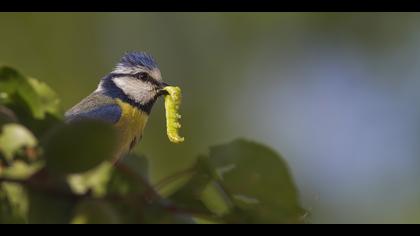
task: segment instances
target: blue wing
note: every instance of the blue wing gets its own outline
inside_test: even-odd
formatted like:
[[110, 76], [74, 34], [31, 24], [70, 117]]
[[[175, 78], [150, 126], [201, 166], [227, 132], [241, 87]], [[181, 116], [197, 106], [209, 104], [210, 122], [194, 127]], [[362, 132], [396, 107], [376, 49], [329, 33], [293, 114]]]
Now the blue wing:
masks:
[[117, 105], [107, 105], [105, 106], [99, 107], [86, 112], [79, 113], [66, 116], [66, 121], [71, 122], [72, 122], [85, 119], [91, 119], [100, 120], [114, 124], [115, 123], [120, 119], [121, 113], [121, 108]]
[[93, 94], [82, 101], [74, 107], [68, 111], [65, 115], [66, 122], [72, 122], [87, 119], [91, 119], [100, 120], [114, 124], [120, 119], [122, 112], [120, 106], [113, 101], [113, 100], [98, 94]]

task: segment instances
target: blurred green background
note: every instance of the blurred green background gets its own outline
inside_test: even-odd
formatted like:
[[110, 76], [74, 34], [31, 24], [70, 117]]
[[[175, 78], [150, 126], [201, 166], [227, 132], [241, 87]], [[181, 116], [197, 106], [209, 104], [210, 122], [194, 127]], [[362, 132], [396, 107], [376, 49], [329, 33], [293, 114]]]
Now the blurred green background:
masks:
[[157, 59], [165, 81], [183, 88], [182, 123], [186, 142], [181, 145], [171, 144], [166, 137], [163, 104], [161, 100], [155, 106], [144, 137], [136, 152], [146, 154], [152, 162], [152, 174], [155, 181], [190, 165], [198, 154], [207, 152], [209, 146], [226, 142], [238, 137], [243, 137], [268, 144], [285, 157], [299, 188], [303, 205], [311, 211], [310, 220], [315, 223], [420, 223], [420, 190], [417, 185], [420, 174], [420, 113], [419, 109], [420, 95], [420, 28], [420, 14], [412, 13], [163, 13], [0, 13], [0, 63], [16, 67], [25, 74], [45, 81], [60, 94], [64, 111], [95, 89], [100, 78], [110, 72], [125, 51], [147, 51]]

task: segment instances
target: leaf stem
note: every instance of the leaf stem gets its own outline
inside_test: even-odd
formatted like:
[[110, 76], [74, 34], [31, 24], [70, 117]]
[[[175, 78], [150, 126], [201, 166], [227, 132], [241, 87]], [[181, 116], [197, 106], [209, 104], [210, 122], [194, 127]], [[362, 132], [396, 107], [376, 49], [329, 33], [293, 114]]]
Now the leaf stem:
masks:
[[128, 167], [128, 166], [122, 163], [119, 163], [113, 166], [120, 171], [125, 174], [129, 177], [133, 178], [144, 185], [145, 188], [146, 186], [146, 191], [144, 195], [144, 198], [147, 200], [151, 201], [155, 199], [159, 199], [160, 197], [158, 193], [156, 191], [143, 177], [139, 175]]
[[197, 171], [196, 170], [195, 168], [190, 168], [176, 173], [172, 175], [166, 177], [157, 182], [154, 186], [154, 188], [158, 191], [160, 190], [167, 185], [177, 180], [178, 179], [183, 177], [187, 175], [193, 174]]

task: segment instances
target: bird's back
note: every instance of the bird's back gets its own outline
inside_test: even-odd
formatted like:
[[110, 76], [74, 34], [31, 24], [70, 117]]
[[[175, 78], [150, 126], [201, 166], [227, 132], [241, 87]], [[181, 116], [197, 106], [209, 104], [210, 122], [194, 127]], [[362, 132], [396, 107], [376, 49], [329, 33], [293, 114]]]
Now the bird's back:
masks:
[[100, 120], [112, 123], [116, 123], [119, 119], [121, 115], [121, 110], [120, 108], [114, 99], [99, 92], [94, 92], [74, 106], [68, 110], [65, 114], [65, 118], [66, 122], [72, 122], [84, 119], [93, 119]]

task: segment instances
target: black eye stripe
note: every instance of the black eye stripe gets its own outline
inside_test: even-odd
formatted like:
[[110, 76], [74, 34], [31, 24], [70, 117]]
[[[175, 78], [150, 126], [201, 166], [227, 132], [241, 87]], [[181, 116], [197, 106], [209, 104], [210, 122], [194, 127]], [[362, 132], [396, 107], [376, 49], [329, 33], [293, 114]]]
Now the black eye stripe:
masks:
[[148, 73], [144, 72], [142, 72], [134, 74], [135, 77], [142, 80], [147, 80], [148, 78], [149, 77], [150, 77]]
[[159, 87], [161, 86], [161, 83], [156, 80], [149, 75], [148, 73], [144, 72], [138, 72], [140, 73], [132, 74], [126, 73], [128, 74], [122, 73], [111, 73], [111, 75], [113, 78], [124, 77], [133, 77], [138, 79], [152, 84]]
[[153, 78], [147, 73], [143, 72], [135, 74], [135, 77], [143, 81], [148, 82], [156, 86], [160, 86], [160, 83]]

